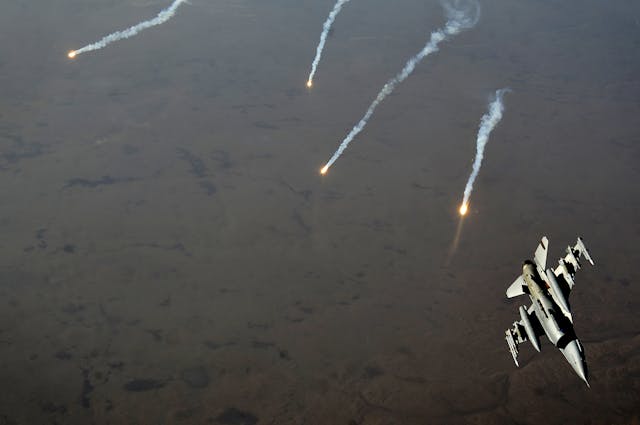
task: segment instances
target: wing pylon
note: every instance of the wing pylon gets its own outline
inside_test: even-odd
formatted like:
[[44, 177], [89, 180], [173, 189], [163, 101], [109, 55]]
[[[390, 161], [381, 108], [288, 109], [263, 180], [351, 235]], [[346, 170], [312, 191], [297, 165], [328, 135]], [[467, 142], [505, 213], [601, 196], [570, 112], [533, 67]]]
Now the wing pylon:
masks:
[[538, 353], [540, 350], [540, 345], [539, 336], [544, 333], [532, 306], [527, 309], [522, 305], [519, 309], [521, 320], [514, 322], [512, 328], [505, 330], [505, 337], [509, 350], [512, 355], [515, 364], [519, 367], [518, 359], [519, 350], [518, 345], [529, 340]]

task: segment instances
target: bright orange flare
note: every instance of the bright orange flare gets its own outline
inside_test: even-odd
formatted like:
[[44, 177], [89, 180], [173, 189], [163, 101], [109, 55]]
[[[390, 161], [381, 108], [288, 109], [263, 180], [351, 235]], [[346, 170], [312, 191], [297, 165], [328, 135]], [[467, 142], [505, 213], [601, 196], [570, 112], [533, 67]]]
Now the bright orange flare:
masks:
[[459, 209], [459, 212], [461, 216], [465, 216], [467, 214], [468, 210], [468, 205], [466, 204], [462, 204]]
[[321, 174], [324, 175], [326, 174], [328, 170], [328, 166], [326, 164], [320, 171]]
[[310, 80], [308, 80], [306, 84], [307, 87], [310, 88], [313, 86], [313, 82]]
[[73, 59], [75, 58], [77, 54], [76, 51], [69, 51], [68, 53], [68, 57], [69, 59]]

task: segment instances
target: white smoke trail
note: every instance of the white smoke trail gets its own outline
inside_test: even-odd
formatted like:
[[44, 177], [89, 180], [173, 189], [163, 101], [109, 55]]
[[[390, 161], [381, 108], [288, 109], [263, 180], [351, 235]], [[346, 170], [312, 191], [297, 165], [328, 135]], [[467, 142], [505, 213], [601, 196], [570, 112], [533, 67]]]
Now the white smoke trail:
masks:
[[132, 37], [139, 33], [141, 31], [154, 26], [159, 25], [167, 21], [175, 15], [176, 11], [180, 5], [187, 2], [187, 0], [174, 0], [172, 4], [167, 8], [159, 12], [155, 18], [145, 21], [124, 30], [107, 35], [97, 42], [85, 46], [77, 50], [71, 51], [67, 54], [69, 58], [73, 58], [80, 54], [91, 51], [101, 49], [110, 44], [116, 41]]
[[465, 215], [468, 207], [469, 200], [473, 187], [474, 182], [480, 169], [483, 158], [485, 147], [489, 139], [489, 135], [502, 118], [504, 107], [502, 100], [505, 93], [509, 91], [508, 87], [496, 91], [494, 100], [490, 103], [488, 112], [482, 117], [480, 126], [477, 137], [476, 155], [473, 163], [472, 170], [464, 190], [463, 200], [460, 209], [461, 215]]
[[[373, 114], [378, 105], [402, 82], [411, 74], [417, 65], [427, 56], [437, 51], [440, 43], [461, 32], [465, 29], [470, 28], [476, 24], [479, 16], [479, 5], [474, 2], [468, 7], [460, 9], [449, 3], [443, 3], [448, 20], [444, 28], [442, 28], [432, 33], [430, 39], [421, 51], [407, 62], [402, 70], [385, 84], [375, 99], [371, 104], [363, 117], [353, 128], [341, 143], [336, 151], [330, 159], [321, 170], [321, 174], [325, 174], [332, 165], [342, 154], [356, 135], [361, 132]], [[461, 2], [457, 1], [456, 6]]]
[[323, 25], [323, 29], [321, 34], [319, 43], [316, 50], [316, 54], [314, 59], [312, 63], [311, 70], [307, 82], [307, 87], [311, 87], [313, 84], [313, 80], [317, 70], [317, 68], [321, 58], [328, 34], [334, 22], [336, 17], [339, 14], [344, 4], [351, 0], [338, 0], [335, 4], [332, 10]]

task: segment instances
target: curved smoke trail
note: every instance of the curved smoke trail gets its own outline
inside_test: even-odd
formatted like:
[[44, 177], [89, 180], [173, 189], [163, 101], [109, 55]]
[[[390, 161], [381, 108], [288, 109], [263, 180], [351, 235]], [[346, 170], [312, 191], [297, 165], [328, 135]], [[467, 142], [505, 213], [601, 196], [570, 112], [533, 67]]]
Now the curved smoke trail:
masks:
[[351, 0], [338, 0], [335, 4], [332, 10], [323, 25], [323, 29], [321, 34], [319, 43], [316, 50], [316, 54], [314, 59], [312, 63], [311, 70], [308, 79], [307, 84], [308, 88], [312, 86], [314, 77], [318, 67], [326, 41], [329, 32], [334, 22], [336, 17], [339, 14], [344, 4]]
[[174, 0], [172, 4], [167, 8], [159, 12], [155, 18], [140, 23], [124, 30], [107, 35], [97, 42], [85, 46], [77, 50], [72, 51], [68, 53], [69, 58], [73, 58], [80, 54], [91, 51], [101, 49], [110, 44], [116, 41], [132, 37], [139, 33], [141, 31], [154, 26], [159, 25], [167, 21], [175, 15], [176, 11], [180, 5], [187, 2], [187, 0]]
[[480, 169], [483, 158], [485, 147], [489, 139], [489, 135], [502, 118], [504, 107], [502, 100], [505, 93], [511, 90], [505, 88], [496, 91], [494, 99], [489, 106], [489, 111], [482, 117], [480, 126], [477, 137], [476, 155], [474, 161], [471, 174], [465, 187], [461, 209], [460, 211], [463, 216], [466, 212], [469, 200], [473, 187], [474, 182]]
[[440, 43], [457, 34], [464, 30], [472, 27], [476, 24], [479, 17], [479, 5], [473, 1], [469, 7], [462, 9], [456, 7], [459, 2], [456, 2], [456, 6], [449, 3], [443, 3], [448, 20], [444, 28], [442, 28], [432, 33], [430, 39], [420, 52], [409, 60], [401, 71], [387, 82], [383, 87], [369, 107], [362, 119], [357, 123], [341, 143], [336, 151], [330, 159], [321, 170], [321, 174], [325, 174], [332, 165], [342, 154], [356, 135], [361, 132], [373, 114], [378, 105], [402, 82], [412, 73], [417, 65], [427, 56], [437, 51]]

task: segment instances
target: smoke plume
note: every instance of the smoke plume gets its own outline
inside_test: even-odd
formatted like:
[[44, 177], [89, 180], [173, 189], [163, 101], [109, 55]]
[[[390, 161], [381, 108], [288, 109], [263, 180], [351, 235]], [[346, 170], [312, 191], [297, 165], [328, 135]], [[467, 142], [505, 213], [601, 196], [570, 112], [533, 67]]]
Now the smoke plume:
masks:
[[424, 58], [433, 53], [438, 51], [438, 47], [440, 43], [458, 34], [464, 30], [472, 27], [476, 24], [479, 17], [479, 5], [475, 2], [460, 6], [463, 2], [457, 1], [443, 4], [448, 20], [443, 28], [437, 30], [432, 33], [430, 39], [420, 52], [408, 60], [403, 69], [386, 83], [371, 104], [363, 117], [353, 128], [343, 140], [334, 154], [321, 170], [321, 174], [325, 174], [332, 165], [342, 154], [356, 135], [362, 131], [375, 111], [377, 107], [387, 96], [393, 92], [397, 85], [402, 82], [411, 75], [415, 68]]
[[132, 37], [136, 35], [140, 32], [148, 28], [159, 25], [169, 20], [175, 15], [176, 11], [180, 5], [187, 2], [187, 0], [174, 0], [172, 4], [167, 8], [159, 12], [155, 18], [145, 21], [124, 30], [115, 32], [104, 37], [97, 42], [85, 46], [77, 50], [72, 51], [68, 53], [69, 58], [73, 58], [80, 54], [87, 52], [101, 49], [114, 42]]

